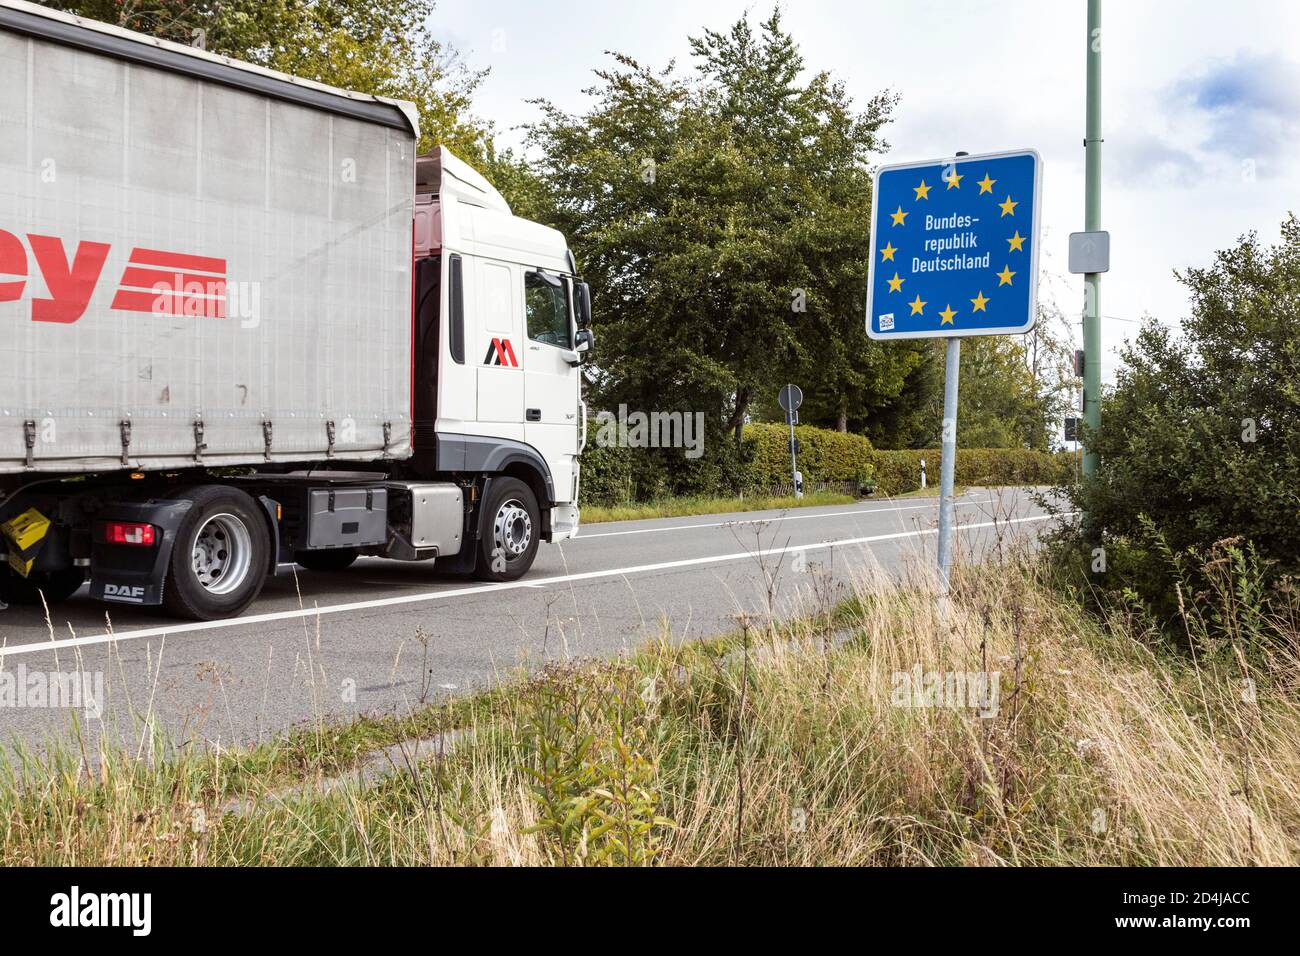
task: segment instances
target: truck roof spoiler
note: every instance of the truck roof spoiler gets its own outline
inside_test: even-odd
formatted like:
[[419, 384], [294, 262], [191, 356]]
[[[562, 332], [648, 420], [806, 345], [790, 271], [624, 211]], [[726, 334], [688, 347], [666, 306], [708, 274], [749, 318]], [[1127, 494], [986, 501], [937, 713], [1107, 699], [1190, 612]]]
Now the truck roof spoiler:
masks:
[[436, 194], [444, 198], [455, 198], [465, 203], [512, 215], [512, 211], [503, 196], [477, 171], [467, 163], [456, 156], [446, 147], [436, 147], [433, 151], [417, 158], [416, 167], [417, 194]]

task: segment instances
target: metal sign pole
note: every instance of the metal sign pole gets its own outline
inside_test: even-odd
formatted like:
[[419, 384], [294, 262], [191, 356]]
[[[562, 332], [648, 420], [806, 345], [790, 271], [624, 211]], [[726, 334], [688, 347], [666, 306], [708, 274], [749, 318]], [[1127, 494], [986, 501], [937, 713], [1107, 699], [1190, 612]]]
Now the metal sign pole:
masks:
[[786, 413], [789, 427], [789, 444], [792, 468], [792, 482], [795, 498], [799, 499], [803, 497], [797, 466], [797, 449], [794, 428], [798, 418], [797, 412], [801, 406], [803, 399], [803, 392], [798, 386], [791, 383], [783, 387], [778, 394], [778, 403]]
[[800, 500], [803, 496], [802, 491], [799, 486], [794, 426], [796, 416], [796, 412], [792, 411], [787, 414], [789, 425], [789, 435], [792, 466], [792, 485], [794, 489], [794, 497]]
[[938, 558], [942, 591], [946, 594], [949, 589], [954, 527], [955, 501], [955, 470], [959, 372], [960, 368], [961, 338], [952, 336], [947, 341], [941, 465]]

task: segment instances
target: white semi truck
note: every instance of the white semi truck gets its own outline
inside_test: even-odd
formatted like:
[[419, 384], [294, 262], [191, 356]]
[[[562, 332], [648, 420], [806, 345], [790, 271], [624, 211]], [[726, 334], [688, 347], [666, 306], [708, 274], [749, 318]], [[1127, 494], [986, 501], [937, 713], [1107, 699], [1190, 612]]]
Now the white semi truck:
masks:
[[516, 579], [530, 568], [540, 542], [570, 539], [578, 528], [579, 463], [587, 426], [578, 368], [592, 346], [590, 293], [561, 234], [517, 217], [488, 181], [443, 148], [417, 158], [417, 115], [410, 103], [347, 92], [14, 0], [0, 0], [0, 602], [58, 602], [88, 583], [92, 599], [165, 608], [179, 617], [213, 619], [237, 615], [256, 598], [267, 576], [304, 569], [341, 572], [360, 555], [423, 562], [494, 580]]

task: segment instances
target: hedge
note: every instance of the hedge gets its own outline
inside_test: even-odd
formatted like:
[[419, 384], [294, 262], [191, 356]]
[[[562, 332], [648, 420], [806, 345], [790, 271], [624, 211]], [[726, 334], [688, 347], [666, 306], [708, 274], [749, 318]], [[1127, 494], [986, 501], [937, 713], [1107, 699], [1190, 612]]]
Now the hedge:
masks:
[[[1063, 485], [1070, 482], [1074, 473], [1074, 457], [1068, 453], [1052, 454], [1025, 449], [966, 449], [958, 448], [955, 473], [955, 484], [970, 486], [1037, 485]], [[928, 483], [933, 486], [939, 484], [941, 456], [940, 449], [876, 451], [874, 458], [875, 476], [879, 494], [897, 495], [920, 489], [920, 460], [926, 461]]]
[[[806, 482], [863, 480], [871, 477], [873, 448], [866, 436], [807, 426], [796, 426], [795, 435], [799, 443], [798, 463]], [[747, 490], [759, 490], [790, 482], [789, 425], [754, 423], [746, 427], [744, 434]]]
[[[671, 464], [668, 459], [674, 452], [621, 448], [601, 448], [592, 443], [582, 455], [581, 501], [588, 504], [619, 505], [681, 493], [718, 495], [761, 494], [790, 483], [789, 426], [755, 422], [746, 427], [738, 478], [718, 481], [718, 471], [700, 473], [690, 483], [673, 482], [671, 475], [703, 462]], [[896, 495], [919, 489], [920, 460], [925, 459], [931, 486], [939, 482], [940, 454], [938, 450], [876, 450], [865, 436], [806, 426], [796, 426], [795, 433], [800, 445], [799, 466], [807, 486], [823, 483], [875, 481], [880, 495]], [[1068, 454], [1055, 455], [1024, 449], [958, 449], [956, 483], [971, 486], [1024, 485], [1062, 485], [1073, 479], [1074, 459]], [[735, 468], [725, 474], [736, 475]]]

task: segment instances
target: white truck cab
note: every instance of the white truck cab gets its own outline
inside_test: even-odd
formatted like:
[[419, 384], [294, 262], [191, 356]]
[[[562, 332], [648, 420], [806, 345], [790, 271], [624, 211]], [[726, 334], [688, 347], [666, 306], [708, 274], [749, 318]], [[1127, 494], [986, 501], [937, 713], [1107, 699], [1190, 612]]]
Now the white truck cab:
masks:
[[[431, 269], [437, 272], [439, 362], [435, 386], [436, 408], [432, 424], [439, 471], [491, 471], [503, 458], [537, 456], [545, 467], [546, 503], [550, 508], [548, 540], [572, 538], [578, 525], [579, 455], [585, 443], [586, 414], [581, 395], [580, 363], [592, 344], [589, 294], [575, 273], [575, 264], [564, 237], [556, 230], [514, 216], [504, 198], [486, 179], [443, 147], [417, 161], [416, 236], [417, 298], [429, 293]], [[417, 451], [430, 423], [416, 410]]]

